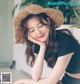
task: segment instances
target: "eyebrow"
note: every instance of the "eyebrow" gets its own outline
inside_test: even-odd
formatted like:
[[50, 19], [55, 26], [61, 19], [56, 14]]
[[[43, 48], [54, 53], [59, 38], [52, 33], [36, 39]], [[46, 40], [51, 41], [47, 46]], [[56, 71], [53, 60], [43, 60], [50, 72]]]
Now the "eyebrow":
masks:
[[30, 28], [27, 29], [29, 30], [34, 29], [32, 27]]
[[[29, 30], [35, 27], [31, 27], [27, 29], [29, 29]], [[40, 22], [36, 24], [38, 25], [37, 26], [41, 23]]]

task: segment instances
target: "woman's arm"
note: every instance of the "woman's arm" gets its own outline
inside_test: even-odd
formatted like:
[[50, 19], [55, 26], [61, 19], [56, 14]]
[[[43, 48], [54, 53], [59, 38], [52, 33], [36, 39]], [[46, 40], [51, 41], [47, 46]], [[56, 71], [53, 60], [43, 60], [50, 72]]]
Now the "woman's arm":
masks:
[[57, 83], [60, 79], [68, 65], [70, 60], [74, 53], [68, 53], [70, 54], [66, 54], [65, 56], [58, 57], [57, 61], [55, 65], [52, 70], [51, 74], [49, 75], [47, 79], [49, 80], [50, 84], [57, 84]]
[[[48, 80], [46, 79], [48, 78], [41, 79], [38, 81], [37, 82], [31, 79], [24, 78], [26, 79], [22, 79], [12, 83], [13, 84], [50, 84]], [[57, 84], [64, 84], [59, 80]], [[54, 83], [53, 82], [53, 84], [54, 84]]]
[[38, 81], [41, 77], [43, 69], [44, 62], [44, 58], [46, 47], [47, 46], [42, 46], [41, 45], [40, 50], [39, 52], [36, 60], [33, 67], [32, 68], [32, 78], [34, 81]]
[[38, 81], [41, 77], [43, 69], [44, 59], [45, 52], [46, 48], [46, 43], [41, 41], [39, 41], [35, 39], [29, 34], [28, 35], [28, 40], [29, 40], [34, 43], [38, 44], [40, 47], [40, 48], [35, 64], [34, 62], [34, 66], [32, 68], [32, 78], [34, 81]]
[[[37, 81], [34, 81], [33, 79], [27, 79], [27, 78], [26, 79], [22, 79], [15, 82], [13, 84], [21, 84], [22, 82], [23, 84], [61, 84], [61, 82], [60, 83], [58, 82], [63, 74], [71, 58], [74, 53], [70, 53], [64, 56], [62, 56], [58, 58], [56, 63], [55, 66], [53, 67], [52, 71], [48, 77], [39, 80]], [[39, 69], [36, 69], [38, 71]], [[37, 60], [36, 60], [37, 61]], [[35, 72], [36, 73], [36, 72]], [[36, 75], [37, 75], [37, 74]]]
[[[57, 61], [55, 65], [52, 70], [51, 74], [47, 77], [47, 80], [49, 80], [50, 84], [56, 84], [61, 77], [65, 70], [71, 58], [74, 53], [70, 53], [68, 54], [64, 55], [66, 56], [62, 56], [58, 57]], [[32, 69], [32, 76], [33, 80], [38, 82], [40, 84], [39, 80], [40, 81], [39, 79], [41, 78], [41, 76], [44, 62], [44, 56], [46, 48], [45, 43], [41, 42], [36, 40], [31, 37], [29, 37], [29, 41], [30, 40], [35, 43], [40, 45], [40, 50], [36, 61]], [[44, 82], [46, 82], [45, 80]], [[44, 48], [44, 46], [45, 46], [45, 47]], [[46, 78], [45, 79], [46, 81]]]
[[68, 65], [70, 60], [74, 53], [68, 53], [70, 54], [66, 54], [65, 56], [58, 57], [57, 61], [51, 72], [49, 76], [43, 79], [41, 79], [35, 82], [35, 84], [61, 84], [61, 82], [59, 82], [59, 81], [65, 70]]

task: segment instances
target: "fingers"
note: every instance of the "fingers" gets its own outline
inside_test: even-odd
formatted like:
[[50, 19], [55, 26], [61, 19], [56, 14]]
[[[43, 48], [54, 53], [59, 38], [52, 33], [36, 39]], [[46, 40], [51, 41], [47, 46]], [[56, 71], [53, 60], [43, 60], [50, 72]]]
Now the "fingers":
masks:
[[27, 81], [23, 80], [18, 80], [18, 81], [11, 83], [14, 84], [27, 84]]
[[22, 80], [18, 80], [18, 81], [11, 83], [14, 84], [21, 84], [22, 82]]
[[28, 35], [28, 40], [29, 40], [34, 43], [38, 43], [39, 42], [30, 35]]
[[14, 84], [34, 84], [35, 82], [31, 79], [23, 79], [19, 80], [15, 82], [11, 83]]
[[46, 43], [35, 39], [30, 35], [28, 33], [28, 40], [30, 40], [32, 42], [37, 44], [41, 46], [44, 45], [46, 46]]
[[28, 41], [29, 39], [30, 41], [35, 43], [34, 39], [29, 35], [28, 37]]
[[28, 40], [32, 41], [32, 38], [30, 34], [28, 34]]

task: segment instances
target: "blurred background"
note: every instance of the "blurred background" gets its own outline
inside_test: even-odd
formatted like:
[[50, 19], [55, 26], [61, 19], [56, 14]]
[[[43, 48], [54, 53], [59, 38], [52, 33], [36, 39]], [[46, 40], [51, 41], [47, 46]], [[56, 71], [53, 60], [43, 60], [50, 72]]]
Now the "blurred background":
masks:
[[[66, 28], [69, 29], [78, 41], [80, 44], [80, 0], [0, 0], [0, 72], [5, 71], [11, 71], [12, 73], [19, 74], [18, 79], [23, 77], [24, 77], [24, 76], [26, 72], [28, 77], [30, 77], [31, 73], [31, 67], [27, 66], [25, 58], [25, 51], [26, 45], [20, 44], [15, 44], [15, 35], [13, 21], [16, 15], [21, 7], [29, 5], [33, 3], [36, 4], [38, 4], [44, 7], [49, 7], [58, 9], [62, 11], [64, 15], [65, 19], [65, 21], [63, 25], [59, 27], [61, 28], [58, 29], [62, 29]], [[60, 2], [58, 1], [67, 2], [74, 2], [75, 4], [75, 1], [77, 5], [53, 5], [53, 2]], [[50, 73], [51, 69], [49, 67], [48, 69], [45, 61], [44, 65], [45, 64], [43, 72], [43, 75], [41, 76], [46, 76]], [[17, 71], [17, 73], [14, 72]], [[71, 27], [72, 26], [74, 27]], [[21, 76], [20, 75], [21, 73]], [[29, 76], [28, 75], [29, 73]], [[17, 76], [16, 77], [17, 79]]]

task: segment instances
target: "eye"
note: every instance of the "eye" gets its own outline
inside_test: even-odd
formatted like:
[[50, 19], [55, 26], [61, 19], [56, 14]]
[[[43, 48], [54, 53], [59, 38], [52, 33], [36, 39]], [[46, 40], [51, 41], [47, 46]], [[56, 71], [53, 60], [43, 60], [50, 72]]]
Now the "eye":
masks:
[[38, 28], [40, 28], [44, 25], [40, 23], [38, 26]]
[[31, 33], [35, 31], [34, 29], [29, 29], [30, 34]]

